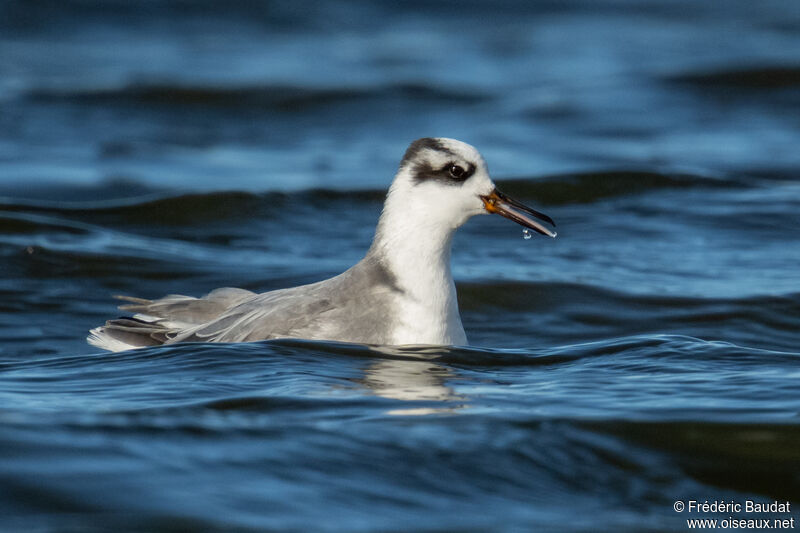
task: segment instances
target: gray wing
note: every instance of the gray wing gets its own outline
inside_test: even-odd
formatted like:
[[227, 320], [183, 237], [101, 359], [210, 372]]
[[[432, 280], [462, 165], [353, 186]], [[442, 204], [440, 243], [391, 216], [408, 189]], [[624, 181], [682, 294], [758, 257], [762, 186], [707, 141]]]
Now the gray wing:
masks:
[[114, 351], [136, 347], [183, 342], [241, 342], [287, 337], [326, 340], [338, 340], [371, 344], [391, 344], [392, 319], [396, 314], [393, 306], [397, 296], [403, 294], [391, 272], [370, 255], [339, 276], [313, 284], [259, 294], [236, 288], [218, 289], [201, 298], [178, 295], [171, 295], [155, 300], [126, 297], [118, 297], [130, 303], [119, 308], [136, 313], [133, 317], [110, 320], [104, 325], [92, 330], [88, 339], [91, 344]]
[[229, 309], [216, 319], [201, 326], [190, 328], [167, 342], [242, 342], [285, 337], [356, 342], [375, 344], [386, 344], [390, 342], [391, 330], [390, 318], [394, 315], [392, 304], [397, 293], [402, 291], [397, 286], [392, 275], [375, 260], [367, 258], [339, 276], [318, 283], [260, 294], [247, 299]]
[[249, 291], [233, 288], [221, 288], [213, 291], [201, 299], [182, 295], [170, 295], [157, 300], [150, 300], [125, 296], [116, 297], [129, 303], [120, 307], [120, 309], [137, 313], [133, 316], [109, 320], [102, 326], [92, 329], [87, 339], [89, 343], [102, 348], [117, 351], [133, 348], [168, 343], [183, 331], [214, 320], [230, 308], [256, 295]]
[[117, 298], [131, 303], [118, 307], [123, 310], [136, 312], [135, 318], [143, 320], [154, 319], [167, 329], [183, 329], [208, 322], [220, 316], [228, 309], [255, 295], [255, 293], [243, 289], [226, 287], [217, 289], [201, 298], [172, 294], [156, 300], [149, 300], [124, 296], [117, 296]]

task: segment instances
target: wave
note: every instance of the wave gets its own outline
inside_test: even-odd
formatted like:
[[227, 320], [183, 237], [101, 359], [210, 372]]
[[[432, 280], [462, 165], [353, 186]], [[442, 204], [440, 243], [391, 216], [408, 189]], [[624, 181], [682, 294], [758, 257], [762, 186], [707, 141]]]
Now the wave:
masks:
[[55, 368], [65, 372], [96, 367], [104, 369], [110, 375], [126, 375], [130, 368], [148, 365], [147, 371], [160, 375], [165, 372], [218, 371], [247, 368], [264, 370], [283, 361], [307, 361], [324, 375], [326, 369], [334, 371], [343, 364], [342, 359], [350, 360], [423, 362], [453, 365], [463, 368], [492, 370], [501, 367], [533, 367], [569, 364], [579, 360], [601, 357], [617, 357], [626, 352], [639, 356], [644, 349], [654, 356], [662, 354], [675, 361], [680, 354], [689, 361], [702, 354], [705, 361], [722, 360], [739, 360], [747, 354], [777, 363], [796, 361], [800, 354], [787, 351], [757, 349], [716, 341], [710, 341], [684, 335], [656, 334], [614, 338], [598, 341], [540, 348], [504, 349], [467, 346], [440, 346], [428, 345], [384, 346], [288, 338], [242, 343], [184, 343], [147, 347], [125, 352], [67, 356], [7, 363], [6, 368]]
[[[589, 531], [597, 530], [640, 531], [644, 522], [653, 530], [674, 530], [680, 519], [672, 510], [673, 499], [755, 499], [798, 500], [796, 427], [758, 424], [718, 425], [705, 424], [586, 422], [575, 420], [537, 420], [533, 415], [502, 418], [488, 413], [409, 420], [346, 413], [310, 419], [303, 412], [225, 413], [198, 410], [193, 417], [169, 412], [121, 416], [112, 412], [78, 420], [70, 415], [37, 417], [4, 424], [0, 450], [17, 461], [6, 462], [3, 478], [8, 494], [9, 523], [25, 528], [53, 515], [51, 530], [173, 530], [177, 527], [210, 531], [279, 529], [314, 530], [330, 513], [331, 500], [336, 504], [336, 529], [366, 530], [362, 524], [378, 511], [382, 529], [408, 529], [409, 516], [438, 530], [514, 530]], [[240, 512], [244, 505], [256, 506], [257, 512]], [[490, 510], [480, 503], [493, 502]]]
[[[796, 333], [800, 327], [800, 293], [751, 295], [735, 298], [723, 298], [629, 293], [591, 285], [549, 282], [460, 282], [458, 286], [459, 304], [467, 329], [501, 342], [502, 337], [525, 336], [526, 329], [531, 329], [542, 343], [561, 342], [565, 339], [588, 340], [657, 333], [687, 335], [708, 339], [729, 341], [740, 345], [790, 351], [796, 351]], [[514, 321], [506, 326], [503, 321], [492, 326], [497, 332], [482, 327], [482, 316], [514, 316]]]
[[585, 284], [542, 282], [490, 281], [486, 282], [459, 282], [459, 302], [462, 310], [474, 310], [484, 306], [507, 311], [518, 311], [524, 308], [533, 312], [546, 311], [562, 303], [573, 302], [583, 308], [592, 301], [603, 301], [603, 306], [626, 307], [636, 304], [638, 312], [649, 308], [662, 310], [666, 312], [690, 312], [694, 309], [702, 308], [702, 314], [707, 320], [740, 318], [748, 320], [755, 317], [748, 315], [728, 314], [721, 310], [730, 305], [738, 305], [754, 313], [760, 308], [770, 311], [777, 316], [800, 316], [800, 294], [750, 296], [743, 298], [723, 298], [691, 297], [675, 295], [647, 295], [627, 293]]
[[800, 66], [790, 65], [783, 66], [762, 66], [750, 68], [739, 68], [699, 71], [689, 72], [668, 77], [666, 81], [700, 87], [729, 87], [741, 89], [774, 89], [791, 88], [800, 86]]
[[441, 103], [445, 102], [466, 104], [483, 102], [488, 99], [488, 95], [474, 91], [449, 88], [420, 83], [398, 83], [363, 87], [333, 87], [323, 88], [285, 85], [241, 86], [201, 86], [179, 85], [137, 84], [108, 88], [61, 90], [35, 89], [26, 94], [29, 99], [38, 102], [57, 102], [107, 106], [111, 105], [180, 106], [194, 106], [228, 108], [245, 108], [249, 110], [271, 110], [283, 112], [293, 112], [368, 100], [396, 100], [431, 103]]
[[[800, 452], [796, 444], [800, 438], [800, 425], [791, 422], [781, 423], [696, 422], [690, 421], [660, 422], [632, 421], [609, 421], [585, 422], [579, 425], [601, 434], [609, 435], [665, 454], [671, 462], [697, 480], [711, 485], [746, 492], [753, 492], [781, 500], [800, 500], [800, 483], [793, 473], [800, 464]], [[730, 468], [731, 463], [737, 465], [734, 469]]]
[[[2, 394], [0, 449], [13, 458], [17, 449], [57, 464], [91, 448], [97, 461], [80, 463], [84, 469], [107, 468], [118, 447], [90, 448], [98, 434], [136, 444], [128, 460], [149, 474], [141, 479], [143, 490], [152, 491], [152, 471], [163, 477], [158, 485], [175, 481], [174, 472], [196, 472], [206, 461], [205, 446], [213, 442], [220, 456], [236, 458], [214, 476], [215, 487], [229, 473], [234, 487], [249, 475], [304, 486], [319, 484], [319, 472], [344, 471], [346, 476], [328, 476], [323, 485], [338, 493], [359, 486], [379, 486], [390, 478], [392, 487], [427, 496], [460, 487], [517, 502], [521, 488], [562, 501], [580, 479], [581, 492], [596, 501], [613, 485], [631, 501], [647, 501], [641, 490], [695, 497], [723, 489], [794, 499], [800, 492], [793, 473], [798, 462], [795, 383], [798, 354], [753, 349], [678, 335], [645, 335], [536, 349], [512, 350], [454, 347], [383, 347], [289, 339], [237, 344], [179, 344], [125, 352], [53, 357], [0, 363]], [[162, 464], [165, 450], [186, 464], [182, 469], [150, 468]], [[29, 472], [10, 465], [5, 474], [16, 483], [29, 479]], [[476, 478], [492, 482], [470, 484]]]
[[269, 203], [263, 194], [235, 191], [221, 191], [210, 193], [178, 193], [152, 192], [131, 198], [85, 201], [55, 201], [44, 199], [28, 200], [0, 199], [0, 212], [27, 212], [87, 216], [106, 216], [133, 223], [168, 224], [191, 224], [197, 222], [258, 214], [288, 196], [283, 193], [269, 193]]
[[584, 204], [610, 198], [646, 193], [651, 191], [667, 189], [747, 187], [748, 183], [744, 180], [733, 177], [720, 178], [688, 174], [674, 174], [629, 170], [608, 170], [600, 171], [552, 175], [534, 179], [504, 180], [500, 182], [504, 190], [510, 194], [533, 199], [539, 203], [553, 205]]
[[[432, 414], [427, 423], [444, 427], [450, 435], [480, 431], [458, 455], [473, 469], [501, 472], [504, 480], [544, 479], [547, 486], [564, 489], [575, 480], [575, 468], [626, 476], [632, 471], [648, 477], [678, 470], [713, 486], [784, 497], [799, 495], [797, 480], [786, 474], [800, 459], [795, 444], [800, 428], [789, 414], [796, 402], [791, 378], [774, 375], [775, 369], [795, 367], [798, 354], [760, 351], [683, 336], [643, 336], [535, 350], [424, 347], [379, 347], [289, 339], [239, 344], [187, 344], [146, 348], [125, 353], [69, 356], [1, 364], [6, 402], [0, 416], [10, 435], [42, 430], [67, 432], [100, 431], [181, 440], [180, 435], [215, 437], [234, 435], [275, 442], [331, 437], [328, 424], [379, 426], [390, 433], [381, 445], [395, 456], [440, 461], [442, 457], [417, 448], [418, 438], [396, 437], [392, 417]], [[346, 462], [359, 472], [360, 451], [371, 445], [361, 429], [338, 434], [319, 457]], [[496, 470], [498, 457], [513, 455], [515, 467]], [[681, 390], [681, 395], [661, 400], [661, 390]], [[413, 392], [425, 388], [430, 395], [414, 399]], [[761, 379], [756, 393], [748, 388], [752, 379]], [[37, 397], [34, 403], [13, 403], [22, 397]], [[746, 465], [732, 473], [731, 462]], [[771, 369], [760, 375], [755, 365]], [[769, 477], [786, 482], [767, 484]], [[518, 468], [525, 468], [525, 476], [517, 477]], [[762, 388], [771, 381], [777, 389]], [[583, 483], [594, 478], [579, 476]]]
[[[92, 231], [84, 225], [74, 222], [47, 217], [39, 216], [29, 213], [4, 213], [0, 210], [0, 234], [12, 235], [21, 234], [33, 234], [45, 232], [61, 232], [76, 235], [84, 235]], [[12, 207], [11, 211], [16, 210]]]
[[[74, 187], [69, 190], [57, 189], [54, 194], [58, 199], [50, 197], [30, 199], [14, 198], [14, 188], [6, 188], [6, 197], [0, 189], [0, 211], [15, 212], [19, 211], [76, 214], [112, 215], [138, 222], [177, 223], [191, 223], [199, 218], [204, 221], [245, 214], [249, 216], [274, 212], [289, 203], [300, 202], [309, 205], [324, 207], [330, 202], [382, 203], [386, 194], [386, 189], [371, 189], [349, 190], [317, 188], [294, 192], [270, 191], [260, 193], [243, 191], [185, 192], [167, 191], [139, 186], [133, 190], [134, 197], [113, 198], [115, 190], [128, 191], [102, 183], [95, 186]], [[653, 190], [699, 187], [722, 188], [758, 186], [755, 180], [729, 178], [723, 179], [684, 174], [674, 175], [643, 171], [610, 171], [550, 175], [534, 178], [515, 178], [498, 180], [500, 187], [510, 194], [548, 205], [561, 205], [589, 203], [609, 198], [646, 193]], [[81, 196], [92, 200], [80, 201]]]

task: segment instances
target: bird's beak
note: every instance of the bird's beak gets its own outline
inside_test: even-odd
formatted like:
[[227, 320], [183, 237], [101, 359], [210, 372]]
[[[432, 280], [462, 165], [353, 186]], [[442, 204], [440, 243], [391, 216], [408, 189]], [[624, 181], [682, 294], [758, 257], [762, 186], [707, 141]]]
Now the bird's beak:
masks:
[[508, 197], [495, 188], [490, 194], [484, 196], [480, 196], [487, 212], [500, 215], [542, 234], [555, 238], [557, 233], [543, 226], [534, 219], [535, 218], [554, 226], [554, 221], [546, 215], [530, 208], [515, 200]]

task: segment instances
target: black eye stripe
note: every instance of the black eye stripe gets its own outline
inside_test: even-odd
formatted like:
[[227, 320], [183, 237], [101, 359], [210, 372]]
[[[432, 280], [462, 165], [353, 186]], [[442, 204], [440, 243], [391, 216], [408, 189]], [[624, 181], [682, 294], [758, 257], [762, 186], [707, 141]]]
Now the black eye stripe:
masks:
[[[475, 165], [468, 163], [466, 169], [459, 164], [451, 161], [442, 167], [438, 168], [432, 166], [427, 162], [417, 162], [412, 166], [413, 174], [413, 178], [416, 184], [431, 180], [450, 185], [459, 185], [473, 175], [476, 169]], [[455, 174], [450, 170], [454, 167], [460, 168], [462, 172], [459, 176], [457, 170]]]
[[[425, 161], [414, 163], [411, 169], [414, 182], [418, 184], [427, 181], [436, 181], [440, 183], [452, 185], [459, 185], [473, 175], [475, 171], [475, 166], [469, 163], [466, 169], [460, 165], [452, 162], [442, 167], [435, 167]], [[452, 166], [456, 166], [464, 170], [461, 175], [454, 175], [451, 171]]]

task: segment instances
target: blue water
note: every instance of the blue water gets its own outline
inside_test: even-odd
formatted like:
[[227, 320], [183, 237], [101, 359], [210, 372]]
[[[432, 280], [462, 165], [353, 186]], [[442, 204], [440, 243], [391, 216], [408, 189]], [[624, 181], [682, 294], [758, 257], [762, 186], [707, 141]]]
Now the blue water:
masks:
[[[730, 516], [673, 511], [675, 500], [790, 501], [798, 510], [739, 518], [800, 518], [800, 113], [800, 5], [795, 2], [568, 2], [354, 3], [46, 1], [0, 2], [0, 531], [686, 531], [686, 518]], [[87, 330], [118, 314], [112, 295], [202, 294], [222, 285], [265, 291], [324, 279], [354, 264], [368, 248], [386, 188], [408, 143], [421, 136], [450, 136], [476, 145], [503, 190], [557, 220], [560, 237], [524, 239], [520, 227], [498, 217], [477, 217], [458, 232], [452, 257], [462, 316], [471, 347], [394, 348], [289, 340], [244, 344], [177, 345], [109, 355], [85, 344]]]

